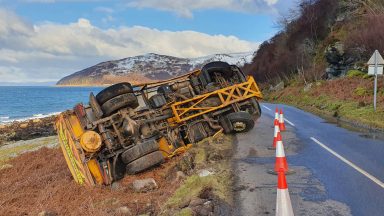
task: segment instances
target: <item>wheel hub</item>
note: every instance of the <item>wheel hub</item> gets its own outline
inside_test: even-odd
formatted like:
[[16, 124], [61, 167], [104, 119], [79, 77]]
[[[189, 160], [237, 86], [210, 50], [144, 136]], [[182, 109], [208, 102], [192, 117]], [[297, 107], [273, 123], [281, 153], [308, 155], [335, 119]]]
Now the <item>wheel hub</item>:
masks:
[[237, 122], [233, 123], [234, 130], [240, 132], [238, 131], [242, 131], [245, 130], [246, 126], [247, 125], [243, 122]]

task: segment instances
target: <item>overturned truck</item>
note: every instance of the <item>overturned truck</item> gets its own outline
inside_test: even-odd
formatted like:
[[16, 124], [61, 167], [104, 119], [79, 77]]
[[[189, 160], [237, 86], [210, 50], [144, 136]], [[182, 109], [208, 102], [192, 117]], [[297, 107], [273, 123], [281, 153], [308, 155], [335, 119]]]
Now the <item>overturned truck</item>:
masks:
[[246, 77], [238, 67], [224, 62], [212, 62], [205, 65], [202, 69], [168, 80], [133, 86], [129, 83], [120, 83], [107, 87], [96, 95], [90, 93], [89, 104], [78, 104], [71, 110], [65, 111], [58, 116], [55, 124], [63, 154], [72, 175], [77, 183], [88, 185], [102, 184], [107, 185], [122, 178], [127, 174], [135, 174], [162, 163], [173, 156], [184, 152], [195, 143], [220, 131], [227, 133], [236, 133], [248, 131], [254, 127], [254, 122], [262, 113], [258, 102], [262, 95], [253, 77]]

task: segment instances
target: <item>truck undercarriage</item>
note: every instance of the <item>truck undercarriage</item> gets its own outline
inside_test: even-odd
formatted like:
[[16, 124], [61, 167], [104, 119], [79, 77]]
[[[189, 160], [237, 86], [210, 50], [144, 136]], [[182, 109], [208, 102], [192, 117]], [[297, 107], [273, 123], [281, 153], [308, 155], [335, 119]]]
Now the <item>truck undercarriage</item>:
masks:
[[246, 77], [238, 67], [224, 62], [212, 62], [207, 64], [201, 69], [169, 80], [144, 84], [133, 86], [128, 83], [119, 83], [106, 88], [96, 95], [91, 93], [89, 99], [89, 105], [78, 104], [71, 110], [61, 113], [58, 117], [55, 124], [63, 153], [69, 168], [76, 182], [87, 185], [102, 184], [107, 185], [124, 177], [125, 174], [135, 174], [162, 163], [173, 156], [184, 152], [194, 144], [220, 131], [227, 133], [236, 133], [249, 131], [254, 125], [254, 121], [262, 114], [258, 102], [262, 95], [253, 77]]

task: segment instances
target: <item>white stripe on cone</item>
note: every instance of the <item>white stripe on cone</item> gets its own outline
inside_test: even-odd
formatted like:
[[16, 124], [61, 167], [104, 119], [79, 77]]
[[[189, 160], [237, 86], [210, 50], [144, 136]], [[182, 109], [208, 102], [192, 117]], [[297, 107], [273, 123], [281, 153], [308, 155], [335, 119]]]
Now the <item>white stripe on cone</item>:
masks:
[[285, 157], [285, 154], [283, 145], [282, 141], [277, 141], [276, 146], [276, 157]]
[[279, 115], [278, 111], [275, 111], [275, 119], [279, 120]]
[[278, 132], [280, 132], [280, 130], [279, 125], [275, 125], [274, 128], [274, 137], [278, 138], [277, 137]]
[[276, 216], [294, 216], [289, 193], [288, 189], [277, 189], [277, 193], [276, 208]]

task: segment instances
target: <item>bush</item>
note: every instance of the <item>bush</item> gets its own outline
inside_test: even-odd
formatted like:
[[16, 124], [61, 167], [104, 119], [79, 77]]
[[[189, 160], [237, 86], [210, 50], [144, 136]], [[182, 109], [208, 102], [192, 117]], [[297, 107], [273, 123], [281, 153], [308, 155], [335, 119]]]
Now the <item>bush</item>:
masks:
[[347, 77], [363, 77], [367, 74], [358, 70], [349, 70], [347, 73]]
[[354, 93], [358, 96], [364, 96], [369, 94], [368, 90], [366, 88], [362, 87], [357, 87], [354, 91]]
[[368, 74], [364, 74], [363, 79], [368, 79], [374, 76]]

